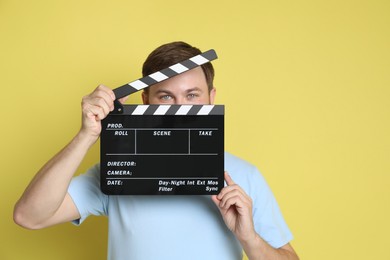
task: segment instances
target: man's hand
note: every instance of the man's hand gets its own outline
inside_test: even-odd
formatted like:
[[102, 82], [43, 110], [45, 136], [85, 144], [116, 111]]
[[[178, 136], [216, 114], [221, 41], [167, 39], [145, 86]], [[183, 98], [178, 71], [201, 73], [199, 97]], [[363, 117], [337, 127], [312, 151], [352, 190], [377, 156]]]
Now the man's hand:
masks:
[[221, 191], [218, 195], [213, 195], [212, 199], [220, 211], [225, 223], [229, 229], [233, 232], [238, 239], [242, 242], [255, 239], [256, 235], [254, 228], [252, 212], [252, 201], [250, 197], [244, 192], [240, 186], [235, 183], [227, 172], [225, 172], [225, 180], [227, 184]]
[[225, 172], [225, 180], [227, 184], [218, 195], [213, 195], [212, 199], [218, 208], [223, 218], [226, 225], [235, 235], [242, 245], [245, 252], [249, 259], [290, 259], [297, 260], [298, 258], [294, 250], [289, 243], [277, 249], [272, 247], [257, 234], [254, 227], [252, 212], [252, 200], [239, 185], [235, 184], [235, 183], [227, 172]]
[[[114, 108], [114, 101], [116, 98], [114, 92], [109, 88], [103, 85], [99, 85], [93, 92], [88, 95], [84, 96], [82, 100], [82, 124], [81, 128], [80, 133], [92, 138], [92, 142], [95, 142], [99, 136], [101, 132], [101, 122]], [[124, 103], [129, 96], [119, 99], [120, 103]]]
[[108, 113], [114, 109], [114, 104], [115, 96], [113, 91], [107, 87], [103, 85], [99, 85], [93, 92], [88, 95], [83, 97], [82, 102], [82, 124], [80, 132], [85, 134], [91, 137], [96, 141], [100, 134], [101, 130], [101, 122], [108, 114]]

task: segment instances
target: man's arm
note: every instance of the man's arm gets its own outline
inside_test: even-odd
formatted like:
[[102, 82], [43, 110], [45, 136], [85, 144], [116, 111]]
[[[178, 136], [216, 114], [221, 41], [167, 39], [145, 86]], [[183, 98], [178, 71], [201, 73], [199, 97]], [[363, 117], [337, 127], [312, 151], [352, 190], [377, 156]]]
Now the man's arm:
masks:
[[40, 169], [28, 186], [14, 208], [14, 221], [18, 224], [29, 229], [38, 229], [80, 218], [80, 215], [75, 205], [67, 192], [71, 179], [91, 146], [95, 143], [99, 136], [101, 131], [101, 120], [105, 118], [109, 112], [113, 110], [113, 103], [115, 96], [111, 89], [101, 85], [90, 94], [84, 97], [82, 103], [82, 125], [80, 130], [67, 146], [66, 146]]
[[276, 260], [278, 259], [283, 260], [294, 260], [299, 259], [291, 245], [287, 244], [278, 249], [274, 248], [261, 238], [255, 231], [252, 214], [252, 199], [243, 191], [241, 187], [234, 183], [230, 176], [225, 171], [225, 179], [227, 186], [223, 188], [219, 194], [211, 197], [219, 209], [227, 227], [232, 231], [240, 242], [246, 254], [250, 260], [264, 260], [269, 259]]

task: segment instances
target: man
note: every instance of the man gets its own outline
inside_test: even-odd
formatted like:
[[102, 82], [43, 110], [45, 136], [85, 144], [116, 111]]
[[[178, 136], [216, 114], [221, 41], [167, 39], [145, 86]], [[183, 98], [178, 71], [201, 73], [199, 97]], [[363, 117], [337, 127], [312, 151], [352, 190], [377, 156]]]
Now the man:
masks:
[[[243, 249], [250, 259], [299, 259], [289, 243], [292, 236], [282, 217], [271, 191], [255, 167], [229, 153], [225, 153], [225, 180], [227, 184], [218, 195], [211, 196], [107, 196], [100, 191], [99, 182], [100, 164], [95, 165], [84, 174], [74, 178], [73, 176], [86, 153], [99, 137], [101, 130], [101, 122], [114, 107], [115, 96], [112, 90], [102, 85], [82, 99], [82, 125], [80, 130], [68, 145], [43, 166], [33, 179], [15, 206], [14, 217], [16, 223], [28, 229], [38, 229], [70, 221], [79, 224], [89, 215], [105, 215], [109, 217], [108, 259], [126, 259], [241, 259]], [[213, 83], [214, 71], [211, 62], [149, 87], [143, 92], [142, 99], [145, 104], [213, 104], [216, 93]], [[161, 46], [151, 53], [143, 65], [143, 76], [160, 70], [201, 53], [198, 49], [183, 42], [174, 42]]]

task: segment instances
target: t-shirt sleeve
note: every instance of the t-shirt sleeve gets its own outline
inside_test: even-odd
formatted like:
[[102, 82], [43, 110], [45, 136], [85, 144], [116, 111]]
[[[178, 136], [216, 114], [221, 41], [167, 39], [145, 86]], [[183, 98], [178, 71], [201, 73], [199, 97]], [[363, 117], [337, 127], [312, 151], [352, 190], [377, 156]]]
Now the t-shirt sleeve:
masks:
[[257, 169], [253, 166], [252, 172], [250, 175], [251, 180], [250, 183], [250, 191], [253, 202], [253, 218], [256, 232], [268, 243], [275, 248], [279, 248], [293, 239], [293, 237], [285, 221], [275, 198], [270, 188], [263, 177]]
[[89, 215], [107, 215], [108, 196], [101, 192], [100, 187], [100, 165], [98, 164], [89, 169], [86, 173], [80, 175], [73, 178], [68, 189], [68, 193], [69, 193], [77, 208], [80, 214], [80, 219], [71, 222], [76, 225], [80, 225]]

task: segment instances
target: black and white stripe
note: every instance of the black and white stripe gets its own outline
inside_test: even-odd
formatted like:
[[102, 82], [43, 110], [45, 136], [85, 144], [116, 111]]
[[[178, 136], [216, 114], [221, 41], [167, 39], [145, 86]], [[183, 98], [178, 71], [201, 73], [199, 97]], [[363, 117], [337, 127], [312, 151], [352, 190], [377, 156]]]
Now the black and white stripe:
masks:
[[210, 50], [186, 60], [175, 64], [167, 68], [126, 84], [113, 90], [117, 99], [134, 93], [138, 91], [165, 80], [189, 70], [202, 65], [213, 60], [217, 59], [216, 52], [212, 49]]
[[206, 115], [224, 115], [224, 105], [125, 105], [123, 111], [125, 115], [173, 115], [177, 116], [182, 115], [199, 115], [197, 116]]

